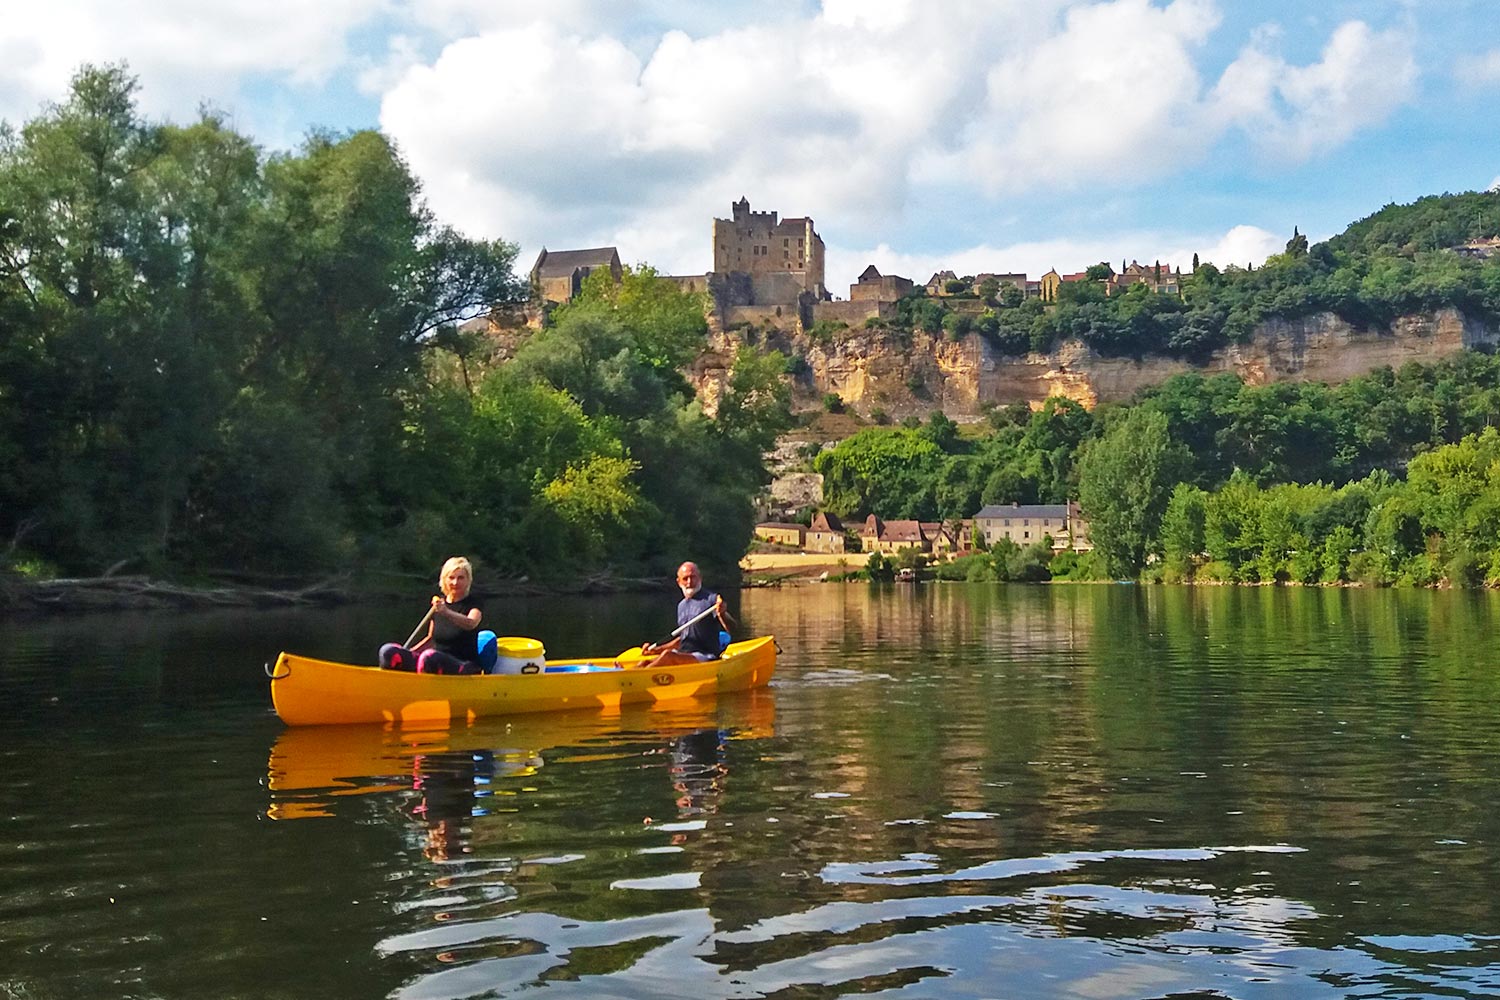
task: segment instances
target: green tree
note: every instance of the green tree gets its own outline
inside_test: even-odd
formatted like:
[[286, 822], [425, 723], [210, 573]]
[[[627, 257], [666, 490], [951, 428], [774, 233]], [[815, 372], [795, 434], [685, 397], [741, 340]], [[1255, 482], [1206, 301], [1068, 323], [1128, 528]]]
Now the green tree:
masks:
[[827, 507], [845, 517], [874, 513], [886, 518], [913, 517], [933, 521], [938, 515], [934, 484], [943, 459], [941, 450], [925, 433], [904, 428], [866, 428], [819, 455], [814, 462], [814, 469], [824, 476], [824, 500]]
[[1206, 496], [1203, 490], [1188, 483], [1178, 483], [1173, 490], [1163, 514], [1160, 534], [1164, 562], [1168, 571], [1180, 578], [1190, 578], [1205, 547], [1204, 526], [1205, 522]]
[[1124, 578], [1138, 575], [1148, 554], [1156, 549], [1160, 524], [1174, 484], [1187, 461], [1187, 451], [1170, 439], [1163, 415], [1144, 410], [1133, 410], [1086, 448], [1079, 464], [1079, 502], [1090, 523], [1090, 537], [1111, 574]]

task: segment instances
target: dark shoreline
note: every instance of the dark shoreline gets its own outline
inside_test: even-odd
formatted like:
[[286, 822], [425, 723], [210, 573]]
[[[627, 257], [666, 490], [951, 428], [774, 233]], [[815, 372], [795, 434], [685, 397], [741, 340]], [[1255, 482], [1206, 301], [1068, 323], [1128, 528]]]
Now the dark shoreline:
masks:
[[[312, 580], [285, 579], [255, 584], [241, 580], [183, 583], [140, 575], [42, 580], [0, 579], [0, 618], [25, 611], [53, 614], [124, 610], [328, 607], [373, 600], [409, 598], [435, 589], [426, 578], [387, 576], [357, 581], [348, 575]], [[664, 589], [661, 580], [595, 574], [557, 581], [499, 580], [474, 588], [477, 595], [487, 598], [640, 592]]]

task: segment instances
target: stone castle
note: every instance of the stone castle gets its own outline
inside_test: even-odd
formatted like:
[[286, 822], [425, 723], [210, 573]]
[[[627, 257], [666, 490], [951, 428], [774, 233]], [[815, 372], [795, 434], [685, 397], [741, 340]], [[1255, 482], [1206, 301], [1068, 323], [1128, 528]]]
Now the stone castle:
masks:
[[[712, 304], [710, 320], [719, 330], [739, 325], [764, 323], [786, 330], [811, 328], [816, 309], [833, 301], [825, 286], [825, 246], [811, 218], [779, 218], [777, 212], [753, 212], [746, 197], [732, 204], [730, 218], [714, 218], [711, 226], [713, 269], [703, 274], [663, 276], [687, 291], [708, 293]], [[530, 273], [534, 303], [540, 309], [568, 301], [579, 292], [582, 282], [594, 269], [607, 268], [618, 277], [621, 267], [618, 251], [614, 246], [581, 250], [541, 251]]]
[[[835, 300], [825, 285], [825, 246], [810, 217], [780, 219], [777, 212], [753, 212], [747, 197], [731, 205], [731, 217], [712, 219], [712, 270], [703, 274], [664, 276], [685, 290], [709, 293], [712, 305], [709, 320], [720, 330], [762, 325], [790, 332], [806, 332], [821, 321], [855, 328], [872, 319], [893, 317], [896, 302], [916, 289], [916, 281], [900, 276], [882, 274], [870, 264], [849, 289], [848, 300]], [[1034, 281], [1023, 273], [985, 273], [961, 279], [948, 269], [934, 273], [922, 287], [928, 296], [943, 298], [961, 296], [973, 300], [978, 293], [1012, 287], [1021, 297], [1054, 300], [1061, 285], [1074, 281], [1101, 280], [1109, 293], [1136, 282], [1170, 295], [1181, 291], [1181, 270], [1123, 262], [1119, 273], [1108, 267], [1108, 277], [1091, 279], [1087, 271], [1061, 275], [1054, 269]], [[536, 306], [567, 302], [578, 293], [584, 278], [595, 269], [608, 268], [618, 280], [622, 266], [615, 246], [581, 250], [541, 251], [530, 273]]]

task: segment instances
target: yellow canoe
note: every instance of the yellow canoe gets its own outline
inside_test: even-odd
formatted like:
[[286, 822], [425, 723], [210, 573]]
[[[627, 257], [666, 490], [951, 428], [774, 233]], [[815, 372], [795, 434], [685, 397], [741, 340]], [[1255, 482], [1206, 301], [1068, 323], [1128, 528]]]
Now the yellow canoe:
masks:
[[624, 704], [651, 703], [748, 689], [767, 684], [774, 673], [777, 650], [774, 637], [768, 636], [731, 644], [719, 660], [646, 670], [642, 660], [597, 659], [548, 662], [544, 673], [462, 676], [419, 674], [323, 661], [282, 652], [270, 673], [272, 698], [278, 715], [288, 725], [416, 722], [580, 709], [615, 709]]

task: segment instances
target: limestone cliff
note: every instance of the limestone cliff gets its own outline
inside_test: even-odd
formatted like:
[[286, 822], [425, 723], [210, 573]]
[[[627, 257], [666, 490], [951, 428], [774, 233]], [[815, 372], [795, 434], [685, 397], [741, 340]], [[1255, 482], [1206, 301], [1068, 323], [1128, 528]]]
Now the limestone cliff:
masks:
[[[955, 419], [977, 417], [983, 404], [1025, 402], [1038, 407], [1048, 396], [1065, 396], [1090, 407], [1099, 403], [1127, 400], [1140, 390], [1181, 372], [1233, 373], [1251, 385], [1282, 381], [1338, 382], [1381, 367], [1434, 361], [1468, 348], [1500, 345], [1500, 331], [1451, 309], [1403, 317], [1386, 330], [1360, 330], [1327, 312], [1295, 321], [1274, 320], [1261, 325], [1247, 343], [1226, 346], [1200, 365], [1159, 356], [1140, 359], [1102, 357], [1078, 341], [1067, 341], [1049, 354], [999, 355], [977, 334], [956, 342], [918, 332], [902, 343], [886, 331], [849, 329], [832, 340], [814, 340], [802, 332], [761, 331], [756, 339], [798, 358], [798, 404], [812, 407], [827, 393], [837, 393], [845, 403], [866, 414], [879, 407], [894, 417], [940, 409]], [[691, 375], [707, 407], [716, 405], [728, 364], [745, 333], [715, 333]]]

